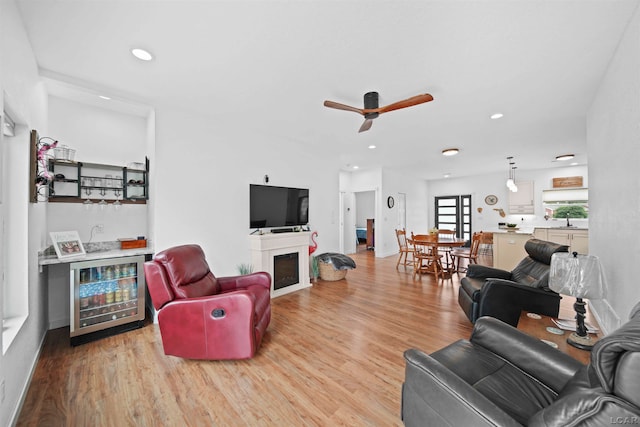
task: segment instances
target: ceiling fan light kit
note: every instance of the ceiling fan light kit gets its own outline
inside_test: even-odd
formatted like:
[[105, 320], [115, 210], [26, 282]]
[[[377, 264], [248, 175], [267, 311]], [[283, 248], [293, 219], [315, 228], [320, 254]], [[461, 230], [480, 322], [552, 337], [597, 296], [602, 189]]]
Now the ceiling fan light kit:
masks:
[[355, 112], [361, 114], [365, 119], [358, 132], [362, 132], [370, 129], [373, 120], [383, 113], [413, 106], [432, 101], [434, 97], [429, 94], [418, 95], [404, 100], [393, 103], [383, 107], [379, 107], [379, 94], [376, 92], [369, 92], [364, 95], [364, 108], [362, 109], [338, 103], [333, 101], [325, 100], [324, 103], [325, 107]]

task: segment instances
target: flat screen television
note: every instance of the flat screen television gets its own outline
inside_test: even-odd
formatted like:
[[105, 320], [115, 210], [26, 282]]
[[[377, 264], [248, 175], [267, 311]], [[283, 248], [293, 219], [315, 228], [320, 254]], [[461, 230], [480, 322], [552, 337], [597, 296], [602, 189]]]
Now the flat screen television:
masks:
[[308, 224], [309, 198], [309, 190], [307, 189], [250, 184], [250, 228], [262, 228], [302, 226]]

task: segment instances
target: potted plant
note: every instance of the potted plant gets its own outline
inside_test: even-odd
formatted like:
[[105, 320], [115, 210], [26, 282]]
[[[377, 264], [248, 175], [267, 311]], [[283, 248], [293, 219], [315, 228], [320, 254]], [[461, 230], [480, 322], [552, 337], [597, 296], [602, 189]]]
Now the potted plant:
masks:
[[240, 275], [247, 275], [253, 273], [253, 268], [252, 264], [242, 263], [237, 266], [238, 271]]
[[317, 258], [315, 255], [311, 255], [310, 259], [310, 263], [311, 269], [310, 268], [311, 274], [311, 278], [312, 282], [318, 281], [317, 280], [319, 276], [319, 267]]

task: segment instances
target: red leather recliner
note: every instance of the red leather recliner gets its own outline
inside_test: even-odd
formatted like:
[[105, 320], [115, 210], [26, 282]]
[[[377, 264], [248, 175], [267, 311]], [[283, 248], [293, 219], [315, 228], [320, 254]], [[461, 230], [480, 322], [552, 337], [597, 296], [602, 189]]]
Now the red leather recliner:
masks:
[[253, 357], [259, 347], [271, 317], [270, 294], [271, 278], [268, 273], [262, 272], [241, 276], [216, 278], [210, 270], [201, 247], [197, 245], [184, 245], [171, 248], [156, 254], [153, 260], [144, 264], [146, 281], [153, 304], [158, 312], [158, 320], [165, 354], [191, 359], [245, 359]]

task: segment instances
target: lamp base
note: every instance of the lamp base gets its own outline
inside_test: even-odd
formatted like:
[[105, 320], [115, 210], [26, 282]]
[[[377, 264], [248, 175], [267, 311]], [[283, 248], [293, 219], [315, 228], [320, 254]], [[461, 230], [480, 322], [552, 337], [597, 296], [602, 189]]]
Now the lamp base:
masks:
[[573, 332], [566, 340], [568, 344], [579, 349], [590, 351], [595, 343], [591, 338], [587, 335], [583, 337], [579, 336], [577, 333]]

